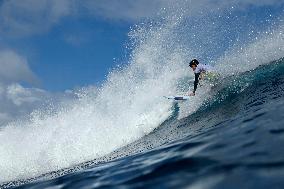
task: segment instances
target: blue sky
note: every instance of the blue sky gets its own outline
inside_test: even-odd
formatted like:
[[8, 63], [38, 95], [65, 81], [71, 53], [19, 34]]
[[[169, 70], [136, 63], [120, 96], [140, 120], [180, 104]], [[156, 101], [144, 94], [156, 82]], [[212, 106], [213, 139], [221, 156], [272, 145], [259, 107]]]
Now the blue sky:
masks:
[[[25, 78], [19, 79], [14, 81], [20, 82], [26, 86], [33, 86], [50, 91], [61, 91], [89, 85], [98, 85], [102, 83], [108, 73], [117, 64], [125, 63], [127, 51], [125, 45], [128, 41], [127, 35], [132, 25], [140, 22], [144, 19], [155, 19], [160, 9], [176, 3], [174, 0], [141, 0], [135, 1], [125, 0], [121, 1], [115, 0], [106, 1], [90, 0], [83, 1], [73, 0], [24, 0], [20, 1], [12, 0], [8, 1], [2, 0], [0, 4], [0, 20], [3, 24], [0, 28], [0, 50], [10, 50], [25, 60], [29, 70], [33, 76], [28, 76], [38, 79]], [[276, 0], [246, 1], [236, 1], [232, 0], [228, 1], [217, 1], [213, 3], [207, 0], [197, 2], [191, 1], [186, 1], [182, 6], [188, 7], [193, 10], [192, 14], [205, 8], [210, 8], [214, 11], [225, 11], [234, 6], [240, 9], [239, 16], [246, 14], [253, 17], [257, 23], [267, 19], [269, 16], [269, 10], [277, 15], [283, 11], [283, 4]], [[247, 9], [246, 13], [242, 9]]]
[[10, 48], [14, 49], [20, 54], [26, 57], [32, 70], [38, 78], [39, 81], [37, 87], [52, 91], [61, 91], [67, 89], [94, 84], [99, 85], [105, 78], [109, 70], [113, 67], [125, 57], [125, 45], [128, 39], [127, 35], [131, 24], [130, 22], [112, 21], [102, 18], [83, 18], [77, 19], [71, 17], [54, 26], [46, 32], [27, 36], [10, 36], [5, 42]]
[[20, 44], [25, 47], [25, 44], [30, 43], [32, 47], [37, 53], [32, 59], [35, 63], [32, 69], [40, 78], [43, 87], [49, 90], [59, 90], [70, 89], [77, 87], [89, 85], [93, 84], [98, 85], [102, 82], [109, 71], [119, 59], [124, 56], [125, 50], [124, 46], [127, 40], [127, 35], [129, 28], [129, 23], [112, 23], [106, 20], [90, 19], [84, 19], [76, 20], [68, 19], [63, 23], [56, 27], [44, 35], [31, 38], [30, 40], [25, 40], [24, 44]]

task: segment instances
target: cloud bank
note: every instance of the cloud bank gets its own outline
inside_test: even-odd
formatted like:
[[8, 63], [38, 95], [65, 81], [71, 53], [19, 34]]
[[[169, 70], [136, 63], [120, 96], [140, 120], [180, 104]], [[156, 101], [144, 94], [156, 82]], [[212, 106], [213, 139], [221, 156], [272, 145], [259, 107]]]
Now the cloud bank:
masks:
[[38, 88], [32, 87], [24, 87], [23, 85], [24, 83], [28, 84], [33, 85], [38, 83], [38, 79], [29, 66], [27, 59], [23, 56], [12, 50], [0, 50], [0, 128], [9, 122], [21, 117], [25, 117], [35, 110], [51, 103], [58, 104], [67, 100], [71, 99], [73, 95], [72, 92], [64, 92], [55, 94]]
[[0, 53], [0, 115], [0, 126], [8, 122], [21, 115], [26, 114], [30, 112], [42, 102], [42, 100], [48, 96], [48, 93], [43, 90], [38, 89], [34, 88], [25, 88], [19, 83], [24, 82], [34, 84], [38, 81], [35, 75], [31, 70], [29, 66], [26, 58], [18, 54], [14, 51], [10, 50], [2, 50]]
[[26, 58], [22, 56], [11, 50], [3, 50], [1, 51], [0, 52], [0, 66], [1, 64], [0, 73], [0, 81], [5, 82], [3, 83], [16, 82], [23, 81], [31, 83], [35, 83], [37, 79], [35, 75], [31, 70], [28, 65]]
[[60, 22], [64, 18], [69, 16], [76, 17], [89, 16], [110, 19], [116, 21], [137, 22], [142, 19], [155, 18], [157, 17], [160, 10], [171, 11], [174, 9], [182, 9], [188, 16], [192, 16], [201, 11], [204, 13], [212, 11], [221, 11], [233, 7], [237, 9], [245, 9], [251, 6], [277, 6], [284, 5], [284, 1], [274, 0], [218, 0], [214, 1], [210, 0], [202, 0], [198, 1], [188, 0], [134, 0], [110, 0], [106, 1], [94, 0], [86, 0], [82, 1], [78, 0], [10, 0], [8, 1], [3, 1], [0, 5], [0, 32], [5, 34], [23, 36], [41, 33], [47, 31]]
[[11, 0], [7, 1], [3, 1], [0, 8], [0, 20], [1, 24], [0, 28], [2, 33], [6, 33], [14, 35], [23, 35], [39, 33], [47, 31], [49, 29], [61, 19], [61, 18], [70, 14], [70, 9], [71, 1], [65, 0], [23, 0], [19, 1], [15, 0]]
[[49, 93], [43, 90], [34, 88], [24, 88], [24, 87], [17, 83], [7, 84], [0, 83], [0, 104], [1, 102], [0, 111], [0, 127], [5, 124], [21, 116], [24, 116], [30, 113], [36, 108], [40, 107], [42, 105], [43, 101], [49, 97]]

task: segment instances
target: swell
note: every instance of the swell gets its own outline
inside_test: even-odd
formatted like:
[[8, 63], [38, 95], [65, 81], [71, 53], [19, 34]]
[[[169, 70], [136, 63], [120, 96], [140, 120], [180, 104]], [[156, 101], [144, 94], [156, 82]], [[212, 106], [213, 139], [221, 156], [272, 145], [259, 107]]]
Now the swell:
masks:
[[[107, 163], [106, 166], [111, 166], [111, 162], [128, 157], [134, 157], [140, 154], [150, 153], [157, 150], [164, 150], [201, 136], [204, 138], [210, 137], [212, 130], [222, 127], [230, 127], [231, 122], [238, 122], [242, 125], [257, 120], [267, 113], [265, 111], [265, 106], [280, 101], [284, 98], [284, 59], [272, 62], [266, 65], [260, 66], [254, 70], [234, 76], [223, 78], [215, 89], [215, 94], [209, 99], [194, 113], [187, 117], [182, 119], [178, 119], [178, 115], [180, 110], [178, 103], [173, 103], [172, 107], [173, 111], [172, 115], [157, 128], [152, 132], [144, 137], [103, 157], [92, 160], [67, 169], [63, 169], [42, 175], [38, 177], [31, 179], [13, 182], [13, 185], [19, 185], [37, 180], [41, 178], [47, 179], [54, 178], [84, 169], [89, 169]], [[282, 132], [282, 130], [271, 130], [271, 134]], [[202, 142], [198, 143], [190, 143], [190, 145], [203, 145]], [[252, 128], [245, 132], [253, 132]], [[223, 146], [217, 146], [213, 148], [219, 148]]]

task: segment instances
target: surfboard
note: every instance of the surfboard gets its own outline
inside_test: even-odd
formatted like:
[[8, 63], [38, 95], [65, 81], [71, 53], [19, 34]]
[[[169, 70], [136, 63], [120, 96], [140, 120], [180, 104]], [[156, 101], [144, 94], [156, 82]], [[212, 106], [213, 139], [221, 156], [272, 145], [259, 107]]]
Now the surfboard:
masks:
[[187, 100], [191, 97], [187, 96], [164, 96], [165, 98], [175, 100], [181, 100], [184, 101], [182, 100]]

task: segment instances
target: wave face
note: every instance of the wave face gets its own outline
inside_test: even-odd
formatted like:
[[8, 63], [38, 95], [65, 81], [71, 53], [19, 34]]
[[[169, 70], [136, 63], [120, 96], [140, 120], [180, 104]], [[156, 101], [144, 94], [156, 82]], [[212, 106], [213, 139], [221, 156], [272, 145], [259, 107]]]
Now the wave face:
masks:
[[[278, 105], [274, 108], [275, 103], [283, 104], [283, 62], [284, 48], [283, 26], [281, 22], [273, 27], [266, 36], [265, 31], [253, 39], [243, 39], [242, 43], [237, 42], [228, 47], [222, 46], [224, 37], [237, 39], [232, 33], [242, 33], [246, 31], [237, 31], [229, 25], [225, 33], [219, 31], [219, 26], [211, 25], [212, 21], [221, 25], [225, 20], [218, 21], [219, 17], [215, 15], [209, 18], [201, 18], [203, 25], [193, 19], [189, 21], [183, 11], [175, 11], [174, 15], [163, 15], [163, 19], [158, 22], [145, 23], [134, 27], [129, 33], [131, 54], [127, 65], [112, 71], [103, 85], [99, 88], [82, 89], [77, 100], [57, 108], [34, 111], [26, 120], [19, 120], [9, 124], [0, 130], [0, 170], [1, 174], [0, 183], [7, 183], [17, 181], [25, 182], [32, 178], [52, 177], [54, 172], [79, 165], [86, 167], [83, 163], [98, 160], [106, 162], [121, 157], [131, 156], [130, 158], [139, 153], [146, 154], [142, 162], [151, 157], [150, 150], [154, 149], [157, 156], [153, 157], [153, 171], [157, 171], [154, 166], [155, 158], [161, 158], [157, 153], [166, 152], [170, 144], [175, 146], [174, 150], [180, 150], [178, 154], [186, 157], [213, 146], [206, 142], [212, 138], [217, 145], [219, 140], [216, 133], [210, 130], [223, 126], [228, 134], [224, 136], [230, 138], [233, 133], [238, 134], [230, 126], [252, 128], [257, 128], [252, 123], [259, 120], [262, 127], [267, 125], [263, 119], [275, 112], [272, 123], [278, 125], [268, 131], [272, 133], [282, 133], [280, 126], [275, 120], [281, 119], [279, 112], [283, 112], [282, 106]], [[190, 58], [197, 57], [206, 57], [202, 61], [215, 60], [211, 62], [222, 75], [219, 82], [215, 88], [205, 84], [198, 89], [198, 95], [188, 102], [176, 104], [160, 97], [164, 95], [176, 94], [187, 91], [194, 75], [188, 70], [187, 64]], [[191, 140], [197, 141], [201, 140], [200, 145], [196, 142], [196, 148], [190, 150]], [[198, 160], [194, 159], [197, 164], [197, 170], [207, 166]], [[194, 35], [193, 28], [197, 29], [199, 33]], [[164, 163], [173, 162], [166, 158]], [[222, 175], [216, 180], [222, 180]], [[262, 111], [266, 113], [257, 113]], [[212, 164], [216, 163], [210, 160]]]
[[253, 188], [264, 185], [274, 188], [283, 187], [284, 155], [283, 147], [284, 137], [284, 105], [284, 60], [282, 59], [267, 65], [261, 66], [254, 70], [230, 77], [217, 86], [215, 95], [207, 101], [194, 113], [182, 119], [177, 119], [181, 109], [178, 104], [173, 104], [171, 116], [152, 132], [146, 136], [128, 145], [121, 148], [102, 158], [79, 165], [75, 167], [51, 173], [38, 178], [36, 183], [25, 184], [25, 188], [105, 188], [129, 188], [161, 186], [175, 188], [182, 188], [186, 187], [193, 188]]

